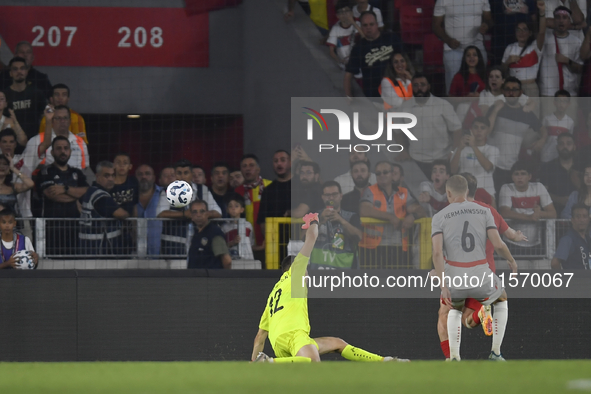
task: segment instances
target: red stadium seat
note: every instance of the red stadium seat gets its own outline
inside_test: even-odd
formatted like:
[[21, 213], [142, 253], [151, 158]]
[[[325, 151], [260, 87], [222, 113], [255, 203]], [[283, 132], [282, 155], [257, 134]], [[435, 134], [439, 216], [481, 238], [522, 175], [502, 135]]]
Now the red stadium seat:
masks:
[[423, 65], [425, 69], [425, 72], [436, 73], [443, 73], [445, 72], [443, 64], [443, 42], [434, 34], [427, 34], [422, 37], [423, 39], [422, 43], [423, 45]]
[[411, 2], [414, 4], [405, 4], [400, 6], [400, 28], [402, 41], [406, 44], [419, 45], [423, 43], [423, 35], [431, 33], [432, 18], [434, 6], [433, 1], [429, 0], [418, 0]]

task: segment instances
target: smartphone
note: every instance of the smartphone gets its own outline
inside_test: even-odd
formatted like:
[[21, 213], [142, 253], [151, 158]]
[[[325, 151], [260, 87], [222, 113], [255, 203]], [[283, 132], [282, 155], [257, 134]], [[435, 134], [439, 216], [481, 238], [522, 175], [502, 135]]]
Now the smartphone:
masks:
[[479, 86], [478, 82], [473, 82], [470, 86], [470, 92], [473, 93], [477, 93], [479, 88]]

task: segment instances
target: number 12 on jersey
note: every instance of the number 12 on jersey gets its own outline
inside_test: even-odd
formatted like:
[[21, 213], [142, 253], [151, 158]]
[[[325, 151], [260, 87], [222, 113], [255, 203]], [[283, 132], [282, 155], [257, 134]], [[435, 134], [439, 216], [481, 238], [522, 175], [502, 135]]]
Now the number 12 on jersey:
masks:
[[284, 308], [283, 306], [279, 306], [279, 302], [281, 297], [282, 291], [282, 289], [279, 289], [270, 297], [269, 302], [269, 307], [271, 318], [275, 312], [276, 313]]

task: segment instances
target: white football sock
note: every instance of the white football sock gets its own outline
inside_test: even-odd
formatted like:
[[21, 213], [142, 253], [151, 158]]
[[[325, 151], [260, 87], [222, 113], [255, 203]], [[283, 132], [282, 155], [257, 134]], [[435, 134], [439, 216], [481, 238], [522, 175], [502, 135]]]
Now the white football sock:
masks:
[[492, 350], [495, 354], [500, 355], [501, 353], [501, 346], [504, 336], [508, 318], [508, 301], [499, 302], [494, 305], [493, 323], [493, 327]]
[[450, 358], [460, 359], [460, 354], [461, 332], [462, 324], [461, 322], [462, 312], [455, 309], [451, 309], [448, 315], [447, 326], [449, 341], [450, 354]]

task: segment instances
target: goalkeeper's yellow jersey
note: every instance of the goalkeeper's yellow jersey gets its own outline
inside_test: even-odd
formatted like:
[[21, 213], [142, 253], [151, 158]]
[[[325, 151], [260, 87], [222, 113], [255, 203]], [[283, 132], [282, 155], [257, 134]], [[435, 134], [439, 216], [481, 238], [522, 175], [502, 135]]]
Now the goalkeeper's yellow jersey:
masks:
[[309, 258], [302, 255], [298, 254], [289, 270], [284, 273], [273, 289], [268, 298], [266, 307], [260, 321], [259, 328], [269, 332], [269, 340], [274, 346], [276, 338], [285, 333], [296, 330], [304, 330], [309, 336], [310, 330], [307, 302], [307, 293], [306, 288], [294, 289], [297, 295], [304, 295], [300, 298], [292, 297], [292, 278], [295, 285], [301, 286], [304, 275], [308, 264]]

